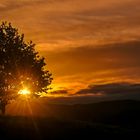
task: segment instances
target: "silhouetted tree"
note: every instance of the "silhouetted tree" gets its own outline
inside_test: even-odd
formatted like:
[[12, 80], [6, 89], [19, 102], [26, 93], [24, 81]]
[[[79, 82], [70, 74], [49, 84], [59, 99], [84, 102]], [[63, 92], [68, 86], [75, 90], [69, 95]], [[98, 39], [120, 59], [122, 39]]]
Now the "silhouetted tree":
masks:
[[12, 27], [11, 23], [9, 23], [3, 22], [0, 26], [0, 108], [3, 114], [5, 113], [5, 106], [12, 100], [19, 96], [18, 91], [23, 88], [27, 87], [29, 88], [31, 92], [30, 96], [32, 97], [34, 96], [38, 96], [43, 92], [47, 93], [48, 87], [51, 83], [52, 79], [50, 72], [46, 70], [46, 65], [44, 57], [40, 57], [36, 51], [35, 50], [35, 44], [31, 41], [27, 43], [24, 40], [24, 34], [19, 34], [17, 29], [13, 27]]

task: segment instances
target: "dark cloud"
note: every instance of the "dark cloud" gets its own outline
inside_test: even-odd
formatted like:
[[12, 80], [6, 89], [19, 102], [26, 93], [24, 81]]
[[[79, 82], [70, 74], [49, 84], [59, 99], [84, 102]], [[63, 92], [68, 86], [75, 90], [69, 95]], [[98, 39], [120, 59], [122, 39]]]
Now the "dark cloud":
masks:
[[[110, 84], [94, 85], [89, 85], [87, 88], [79, 90], [78, 92], [72, 95], [66, 96], [68, 97], [64, 97], [56, 98], [58, 99], [51, 97], [53, 98], [48, 98], [50, 102], [61, 103], [70, 104], [85, 103], [89, 103], [105, 101], [116, 100], [140, 100], [140, 83], [134, 83], [136, 84], [130, 83], [108, 83]], [[102, 94], [97, 94], [100, 93]]]
[[132, 94], [136, 95], [134, 94], [140, 94], [140, 84], [138, 83], [139, 84], [123, 83], [108, 83], [110, 84], [96, 85], [91, 85], [87, 87], [89, 88], [83, 89], [82, 89], [75, 94], [83, 94], [81, 95], [91, 94], [95, 94], [100, 93], [104, 95], [110, 96], [111, 94], [111, 96], [114, 95], [118, 95], [118, 96], [122, 94], [123, 96], [123, 94], [127, 94], [129, 96], [130, 94], [134, 95]]
[[66, 89], [62, 90], [56, 90], [50, 93], [54, 95], [55, 94], [68, 94], [68, 90], [64, 90]]
[[[69, 49], [61, 51], [55, 50], [51, 52], [43, 52], [47, 57], [48, 63], [50, 67], [53, 71], [59, 75], [70, 75], [80, 73], [88, 73], [100, 71], [115, 71], [121, 69], [122, 69], [126, 72], [122, 74], [129, 76], [137, 74], [138, 77], [140, 75], [138, 71], [140, 70], [140, 41], [132, 41], [130, 42], [118, 43], [99, 46], [85, 46], [74, 48]], [[135, 71], [130, 71], [133, 69]]]

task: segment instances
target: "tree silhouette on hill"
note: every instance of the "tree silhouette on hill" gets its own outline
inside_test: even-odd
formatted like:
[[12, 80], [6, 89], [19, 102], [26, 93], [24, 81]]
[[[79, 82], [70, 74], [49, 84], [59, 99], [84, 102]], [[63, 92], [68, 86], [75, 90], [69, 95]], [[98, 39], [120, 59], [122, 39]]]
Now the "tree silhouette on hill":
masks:
[[52, 79], [52, 75], [51, 74], [46, 68], [45, 58], [39, 56], [38, 52], [35, 51], [35, 44], [31, 41], [27, 43], [24, 40], [24, 34], [19, 34], [17, 29], [13, 27], [12, 27], [11, 23], [3, 22], [2, 22], [0, 26], [0, 108], [3, 114], [5, 113], [5, 107], [9, 102], [10, 101], [17, 98], [21, 89], [28, 88], [30, 91], [30, 95], [31, 97], [36, 96], [38, 96], [43, 92], [47, 93], [48, 87], [51, 83]]

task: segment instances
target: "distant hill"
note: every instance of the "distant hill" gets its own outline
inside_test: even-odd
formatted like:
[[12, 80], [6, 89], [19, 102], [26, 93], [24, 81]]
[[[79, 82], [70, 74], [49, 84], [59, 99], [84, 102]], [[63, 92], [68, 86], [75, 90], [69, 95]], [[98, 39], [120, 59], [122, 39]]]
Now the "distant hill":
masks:
[[[20, 104], [13, 104], [13, 105], [7, 112], [8, 115], [12, 114], [15, 116], [23, 116], [50, 117], [57, 118], [65, 120], [78, 120], [82, 121], [99, 122], [107, 123], [111, 124], [115, 124], [117, 125], [122, 124], [127, 125], [127, 123], [131, 124], [136, 125], [140, 123], [140, 101], [128, 100], [122, 100], [117, 101], [109, 101], [96, 103], [90, 104], [76, 104], [72, 105], [56, 104], [49, 104], [45, 102], [30, 101], [30, 102], [20, 103], [22, 104], [20, 107]], [[13, 113], [8, 113], [11, 111]]]
[[140, 101], [127, 100], [123, 100], [121, 101], [112, 101], [104, 102], [89, 104], [84, 104], [66, 105], [55, 105], [53, 104], [48, 106], [54, 110], [54, 111], [52, 115], [55, 115], [52, 117], [56, 117], [61, 119], [70, 120], [78, 120], [82, 121], [95, 122], [111, 124], [129, 126], [138, 126], [139, 128], [140, 122]]
[[[77, 139], [81, 138], [88, 139], [103, 139], [108, 138], [113, 139], [125, 136], [125, 138], [129, 138], [132, 136], [134, 139], [134, 136], [139, 135], [140, 131], [139, 127], [140, 125], [140, 102], [131, 100], [124, 100], [122, 101], [114, 101], [104, 102], [89, 104], [77, 104], [73, 105], [55, 104], [49, 104], [44, 102], [37, 108], [32, 109], [32, 115], [22, 116], [12, 116], [0, 117], [0, 134], [3, 139], [10, 138], [15, 137], [13, 138], [30, 139], [73, 139], [77, 138]], [[30, 103], [30, 107], [34, 107], [35, 102]], [[36, 115], [34, 117], [34, 111], [36, 111]], [[38, 113], [44, 113], [42, 114], [37, 114]]]

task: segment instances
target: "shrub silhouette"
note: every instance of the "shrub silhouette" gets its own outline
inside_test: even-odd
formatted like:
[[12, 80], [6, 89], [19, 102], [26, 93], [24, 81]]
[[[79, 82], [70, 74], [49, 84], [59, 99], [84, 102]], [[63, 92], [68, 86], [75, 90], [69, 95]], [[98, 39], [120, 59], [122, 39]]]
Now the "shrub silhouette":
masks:
[[24, 40], [24, 34], [19, 34], [17, 29], [13, 27], [12, 27], [11, 23], [3, 22], [2, 22], [0, 26], [0, 108], [3, 114], [5, 113], [5, 107], [9, 102], [10, 100], [17, 99], [15, 98], [19, 96], [18, 91], [23, 88], [27, 87], [29, 88], [31, 93], [30, 95], [32, 98], [35, 94], [35, 96], [39, 96], [42, 92], [47, 92], [49, 84], [50, 86], [52, 79], [51, 73], [46, 69], [46, 67], [45, 58], [39, 56], [38, 52], [35, 51], [35, 44], [31, 41], [27, 43]]

